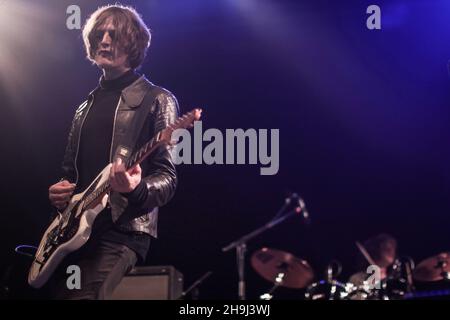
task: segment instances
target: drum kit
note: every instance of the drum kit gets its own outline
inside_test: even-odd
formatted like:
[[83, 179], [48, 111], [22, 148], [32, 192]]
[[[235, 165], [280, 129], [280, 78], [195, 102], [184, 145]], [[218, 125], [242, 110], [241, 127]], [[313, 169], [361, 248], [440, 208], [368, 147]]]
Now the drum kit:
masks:
[[[369, 247], [364, 247], [361, 243], [356, 242], [357, 247], [369, 266], [366, 270], [354, 275], [346, 282], [340, 282], [337, 278], [341, 275], [342, 265], [337, 261], [333, 261], [327, 266], [324, 279], [317, 280], [316, 274], [310, 264], [305, 260], [299, 258], [288, 252], [265, 247], [253, 253], [251, 257], [251, 266], [260, 276], [271, 283], [272, 287], [265, 293], [259, 296], [262, 300], [272, 300], [278, 288], [301, 289], [301, 298], [308, 300], [396, 300], [411, 299], [423, 297], [450, 296], [450, 252], [444, 252], [421, 261], [417, 266], [411, 258], [396, 258], [396, 241], [390, 235], [380, 234], [366, 243]], [[310, 224], [310, 218], [303, 199], [298, 194], [294, 193], [285, 199], [284, 203], [271, 220], [257, 229], [241, 237], [221, 249], [224, 253], [236, 248], [238, 276], [238, 295], [240, 300], [246, 300], [245, 262], [246, 263], [247, 242], [266, 231], [295, 216], [301, 216], [306, 224]], [[374, 240], [379, 248], [374, 250], [383, 252], [383, 259], [377, 261], [386, 268], [380, 268], [369, 253], [373, 249]], [[443, 284], [446, 290], [430, 291], [424, 291], [416, 290], [424, 284]], [[295, 207], [288, 211], [292, 203]]]
[[[295, 256], [288, 252], [267, 248], [263, 248], [254, 252], [251, 258], [251, 264], [254, 270], [263, 278], [274, 285], [268, 292], [261, 295], [259, 299], [268, 300], [273, 299], [275, 290], [280, 287], [295, 289], [303, 289], [303, 299], [308, 300], [402, 300], [421, 296], [421, 292], [417, 291], [415, 287], [415, 283], [429, 283], [441, 281], [447, 281], [450, 288], [450, 252], [441, 253], [421, 261], [416, 267], [411, 259], [396, 259], [383, 279], [375, 279], [376, 271], [372, 274], [368, 273], [360, 283], [340, 282], [337, 279], [342, 270], [340, 263], [336, 261], [331, 262], [327, 268], [324, 279], [314, 282], [315, 273], [308, 262]], [[372, 266], [375, 271], [377, 267]]]

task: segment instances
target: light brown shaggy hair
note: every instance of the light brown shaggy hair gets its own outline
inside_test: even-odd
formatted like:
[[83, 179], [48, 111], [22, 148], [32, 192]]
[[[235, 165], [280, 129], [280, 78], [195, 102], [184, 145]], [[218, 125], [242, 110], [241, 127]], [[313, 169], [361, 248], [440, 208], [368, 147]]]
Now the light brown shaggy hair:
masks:
[[96, 52], [100, 41], [97, 36], [99, 28], [104, 25], [109, 18], [112, 18], [112, 22], [115, 28], [115, 32], [116, 36], [113, 40], [113, 47], [118, 46], [124, 53], [128, 54], [128, 58], [129, 66], [134, 69], [138, 68], [143, 62], [150, 44], [151, 38], [151, 33], [139, 14], [133, 8], [115, 4], [117, 5], [110, 5], [98, 8], [88, 19], [83, 29], [82, 33], [87, 57], [90, 61], [94, 62]]

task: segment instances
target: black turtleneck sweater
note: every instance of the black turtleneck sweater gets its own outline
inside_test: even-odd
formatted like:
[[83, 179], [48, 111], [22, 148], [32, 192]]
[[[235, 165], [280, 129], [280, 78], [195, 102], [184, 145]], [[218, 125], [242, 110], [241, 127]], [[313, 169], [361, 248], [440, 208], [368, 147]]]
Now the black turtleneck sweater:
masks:
[[[115, 115], [121, 94], [122, 90], [130, 85], [141, 76], [135, 72], [130, 70], [118, 78], [111, 80], [105, 80], [103, 76], [100, 78], [99, 86], [94, 94], [94, 101], [90, 108], [82, 126], [79, 149], [77, 159], [77, 167], [79, 172], [79, 176], [76, 193], [85, 190], [94, 179], [110, 161], [111, 146]], [[105, 208], [97, 217], [94, 223], [92, 234], [90, 239], [91, 243], [103, 239], [126, 245], [135, 251], [141, 259], [145, 260], [150, 243], [150, 235], [139, 233], [125, 233], [116, 229], [111, 217], [111, 213], [109, 208]], [[137, 203], [144, 201], [147, 193], [145, 183], [143, 181], [132, 193], [124, 195], [131, 201]]]

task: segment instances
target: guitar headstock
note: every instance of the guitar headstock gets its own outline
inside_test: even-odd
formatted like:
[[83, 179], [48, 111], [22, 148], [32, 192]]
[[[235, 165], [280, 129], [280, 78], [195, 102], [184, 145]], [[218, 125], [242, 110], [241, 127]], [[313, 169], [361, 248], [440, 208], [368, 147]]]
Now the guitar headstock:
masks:
[[172, 133], [176, 130], [179, 129], [185, 129], [192, 128], [193, 126], [195, 121], [198, 121], [201, 117], [202, 109], [196, 108], [180, 117], [172, 124], [170, 125], [161, 132], [160, 139], [171, 145], [175, 143], [171, 140]]

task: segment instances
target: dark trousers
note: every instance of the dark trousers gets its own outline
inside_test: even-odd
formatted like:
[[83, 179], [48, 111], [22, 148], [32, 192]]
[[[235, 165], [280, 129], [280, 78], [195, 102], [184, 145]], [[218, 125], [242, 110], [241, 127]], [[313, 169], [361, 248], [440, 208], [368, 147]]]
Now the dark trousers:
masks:
[[[109, 299], [116, 287], [127, 273], [133, 268], [137, 261], [137, 255], [133, 250], [122, 244], [104, 240], [100, 240], [67, 257], [56, 271], [52, 280], [51, 290], [53, 299], [63, 300], [100, 300]], [[72, 275], [67, 273], [67, 267], [71, 265], [75, 265], [79, 267], [80, 273], [80, 289], [69, 289], [67, 285], [67, 280]]]

